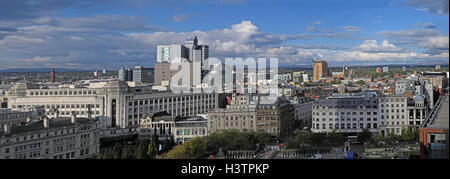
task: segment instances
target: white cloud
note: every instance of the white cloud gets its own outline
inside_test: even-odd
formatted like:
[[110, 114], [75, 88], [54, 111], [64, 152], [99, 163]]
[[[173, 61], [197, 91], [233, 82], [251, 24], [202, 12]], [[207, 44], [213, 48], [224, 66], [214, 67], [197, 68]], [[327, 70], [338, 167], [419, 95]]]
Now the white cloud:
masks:
[[[294, 45], [285, 42], [295, 39], [310, 39], [314, 37], [339, 36], [351, 35], [351, 32], [318, 32], [314, 34], [280, 35], [263, 32], [254, 24], [250, 21], [243, 21], [222, 29], [215, 29], [207, 31], [171, 32], [166, 31], [150, 32], [119, 33], [120, 29], [133, 29], [134, 27], [122, 27], [111, 30], [94, 28], [93, 21], [76, 20], [79, 24], [68, 27], [63, 24], [26, 26], [19, 28], [12, 34], [7, 34], [0, 42], [0, 52], [6, 56], [13, 56], [17, 54], [22, 56], [7, 60], [10, 67], [19, 64], [28, 67], [36, 67], [48, 65], [57, 67], [66, 66], [89, 69], [105, 67], [110, 68], [137, 65], [151, 66], [155, 61], [156, 53], [156, 46], [162, 44], [183, 43], [186, 39], [198, 36], [201, 44], [206, 44], [210, 46], [210, 57], [277, 57], [280, 61], [280, 66], [287, 65], [309, 64], [313, 59], [323, 59], [329, 61], [329, 64], [350, 63], [356, 61], [361, 64], [377, 63], [418, 62], [426, 60], [442, 61], [448, 59], [448, 44], [444, 42], [445, 38], [441, 39], [434, 39], [430, 37], [441, 37], [434, 31], [417, 31], [404, 33], [398, 32], [385, 32], [386, 39], [380, 42], [373, 40], [363, 41], [355, 47], [349, 46], [335, 46], [331, 44], [319, 44], [311, 45], [304, 43]], [[392, 37], [387, 35], [404, 35], [403, 37], [409, 39], [416, 39], [420, 35], [427, 34], [428, 42], [422, 36], [416, 45], [420, 45], [424, 48], [440, 48], [440, 51], [431, 51], [423, 53], [413, 52], [391, 40], [398, 36]], [[85, 22], [89, 26], [82, 26]], [[43, 63], [37, 63], [40, 59]]]
[[36, 56], [30, 59], [20, 59], [18, 60], [22, 62], [33, 63], [40, 63], [49, 62], [53, 59], [50, 57], [46, 57]]
[[403, 51], [402, 49], [397, 47], [393, 44], [386, 40], [383, 40], [381, 44], [379, 46], [376, 40], [365, 40], [362, 44], [356, 47], [355, 46], [355, 50], [365, 52], [398, 52]]
[[71, 40], [84, 40], [84, 38], [83, 37], [75, 36], [69, 36], [68, 38]]
[[358, 27], [354, 26], [343, 26], [338, 28], [344, 29], [348, 32], [352, 32], [355, 33], [360, 31]]
[[425, 48], [444, 48], [448, 49], [449, 47], [449, 36], [439, 36], [435, 37], [431, 37], [427, 38], [422, 42], [419, 45]]

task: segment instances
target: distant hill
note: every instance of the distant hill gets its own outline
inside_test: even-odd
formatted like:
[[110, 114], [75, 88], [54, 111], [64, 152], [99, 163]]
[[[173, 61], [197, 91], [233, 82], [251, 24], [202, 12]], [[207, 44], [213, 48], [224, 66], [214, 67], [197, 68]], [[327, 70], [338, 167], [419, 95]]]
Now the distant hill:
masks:
[[[51, 68], [11, 68], [13, 69], [8, 69], [0, 70], [0, 73], [7, 73], [16, 72], [20, 73], [33, 72], [33, 73], [40, 72], [51, 72]], [[89, 70], [71, 69], [60, 68], [55, 68], [55, 72], [80, 72], [91, 71]]]

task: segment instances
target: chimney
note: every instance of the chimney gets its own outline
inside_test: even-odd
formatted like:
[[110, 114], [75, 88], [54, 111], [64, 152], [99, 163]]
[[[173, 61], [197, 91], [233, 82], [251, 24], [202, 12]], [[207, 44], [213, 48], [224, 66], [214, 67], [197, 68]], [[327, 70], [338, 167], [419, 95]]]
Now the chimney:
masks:
[[76, 115], [74, 111], [72, 111], [71, 114], [71, 123], [74, 124], [77, 122], [76, 119]]
[[8, 124], [4, 124], [3, 129], [4, 127], [4, 132], [5, 134], [9, 134], [10, 132], [10, 126]]
[[43, 119], [43, 123], [45, 128], [49, 128], [49, 121], [50, 121], [48, 117], [44, 116]]

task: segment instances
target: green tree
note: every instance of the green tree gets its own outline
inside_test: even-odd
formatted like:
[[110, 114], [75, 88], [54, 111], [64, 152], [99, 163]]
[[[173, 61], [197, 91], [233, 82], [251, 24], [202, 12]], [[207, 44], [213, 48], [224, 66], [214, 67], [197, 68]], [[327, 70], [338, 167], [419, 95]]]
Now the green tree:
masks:
[[363, 80], [360, 80], [356, 83], [360, 85], [365, 85], [365, 82]]
[[333, 146], [337, 146], [343, 143], [343, 140], [344, 136], [342, 134], [338, 133], [337, 134], [335, 130], [332, 131], [332, 132], [328, 134], [328, 139]]
[[388, 132], [385, 139], [386, 139], [386, 143], [388, 146], [392, 146], [394, 143], [394, 141], [398, 141], [400, 137], [400, 136], [392, 132]]
[[327, 137], [325, 133], [313, 133], [311, 136], [310, 141], [311, 139], [311, 144], [314, 145], [318, 146], [326, 144], [325, 143], [325, 139], [326, 141]]
[[367, 142], [371, 140], [371, 133], [368, 128], [364, 128], [358, 135], [357, 138], [359, 142], [363, 143]]
[[170, 139], [165, 139], [162, 144], [162, 152], [166, 152], [173, 148], [175, 146], [175, 142], [174, 141], [171, 137]]
[[113, 146], [112, 153], [112, 158], [115, 159], [120, 159], [122, 155], [122, 144], [119, 142], [118, 142]]
[[196, 137], [187, 141], [180, 145], [175, 146], [174, 148], [167, 153], [165, 157], [169, 159], [181, 159], [198, 158], [203, 157], [206, 153], [206, 145], [205, 141], [206, 141], [204, 137]]
[[149, 140], [140, 140], [137, 151], [136, 158], [139, 159], [144, 159], [148, 158], [147, 153], [149, 142]]
[[287, 146], [287, 148], [298, 148], [301, 146], [299, 145], [309, 144], [311, 139], [311, 133], [306, 131], [300, 131], [295, 137], [293, 140], [288, 141]]
[[147, 157], [152, 158], [150, 159], [154, 159], [156, 156], [158, 151], [157, 146], [155, 141], [151, 141], [148, 146], [147, 153]]
[[372, 142], [376, 144], [377, 145], [379, 145], [377, 144], [385, 139], [383, 135], [381, 134], [375, 134], [372, 138]]
[[134, 158], [133, 153], [134, 155], [134, 146], [128, 145], [124, 145], [122, 148], [123, 152], [122, 153], [121, 159], [130, 159]]

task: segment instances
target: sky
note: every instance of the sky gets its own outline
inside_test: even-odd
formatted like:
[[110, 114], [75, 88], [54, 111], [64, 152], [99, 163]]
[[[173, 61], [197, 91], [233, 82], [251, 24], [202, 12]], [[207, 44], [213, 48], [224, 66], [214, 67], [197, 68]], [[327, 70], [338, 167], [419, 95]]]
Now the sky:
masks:
[[153, 67], [156, 60], [156, 45], [183, 43], [187, 39], [198, 36], [200, 44], [210, 45], [210, 56], [222, 59], [229, 57], [254, 58], [279, 58], [279, 66], [295, 67], [313, 64], [311, 60], [326, 60], [330, 66], [355, 65], [418, 64], [449, 64], [449, 0], [270, 0], [103, 0], [1, 0], [0, 5], [0, 69], [23, 68], [38, 68], [107, 69], [116, 70], [122, 67], [140, 65], [147, 67]]

